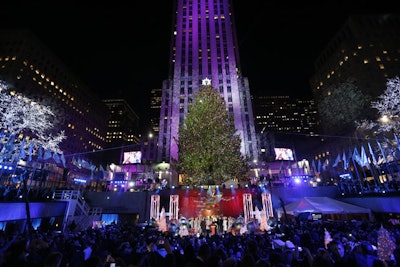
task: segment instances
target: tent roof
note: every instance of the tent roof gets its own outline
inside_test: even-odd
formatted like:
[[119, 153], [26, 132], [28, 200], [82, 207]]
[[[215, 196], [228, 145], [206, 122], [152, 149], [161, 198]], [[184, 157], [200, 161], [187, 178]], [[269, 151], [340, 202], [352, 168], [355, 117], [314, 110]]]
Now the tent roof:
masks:
[[295, 215], [300, 213], [307, 212], [318, 212], [324, 214], [340, 214], [371, 213], [370, 209], [357, 206], [340, 201], [327, 197], [305, 197], [297, 201], [285, 205], [286, 213]]

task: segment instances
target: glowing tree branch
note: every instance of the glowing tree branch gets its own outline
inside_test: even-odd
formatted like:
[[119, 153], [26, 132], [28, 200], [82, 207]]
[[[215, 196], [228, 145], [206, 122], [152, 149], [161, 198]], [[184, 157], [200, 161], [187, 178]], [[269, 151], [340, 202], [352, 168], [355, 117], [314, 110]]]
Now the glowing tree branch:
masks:
[[386, 84], [387, 87], [383, 94], [379, 96], [377, 101], [372, 101], [370, 106], [378, 111], [378, 121], [371, 121], [365, 120], [358, 122], [358, 128], [368, 130], [373, 130], [377, 133], [390, 132], [394, 132], [398, 134], [400, 129], [400, 77], [396, 77], [388, 80]]
[[35, 152], [40, 146], [46, 149], [49, 149], [55, 152], [60, 152], [59, 145], [66, 137], [63, 131], [55, 133], [53, 121], [55, 121], [55, 115], [50, 107], [38, 103], [28, 98], [18, 94], [14, 91], [9, 90], [9, 87], [4, 82], [0, 82], [0, 128], [7, 132], [11, 136], [18, 136], [21, 134], [29, 136], [30, 141], [25, 143], [20, 140], [16, 139], [14, 150], [19, 149], [21, 144], [24, 144], [24, 148], [29, 148], [34, 139], [35, 147]]

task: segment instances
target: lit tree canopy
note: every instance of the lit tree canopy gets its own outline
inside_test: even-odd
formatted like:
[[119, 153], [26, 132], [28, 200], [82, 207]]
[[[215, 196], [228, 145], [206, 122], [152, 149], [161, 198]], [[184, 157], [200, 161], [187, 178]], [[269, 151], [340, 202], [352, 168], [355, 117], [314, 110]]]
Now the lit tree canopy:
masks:
[[369, 102], [368, 97], [362, 94], [360, 90], [351, 82], [346, 82], [335, 85], [330, 88], [330, 94], [329, 94], [322, 98], [318, 105], [319, 115], [324, 118], [325, 124], [325, 129], [329, 130], [338, 128], [342, 129], [350, 127], [354, 129], [354, 121], [355, 121], [365, 114], [365, 108]]
[[387, 87], [383, 94], [379, 96], [377, 101], [372, 101], [370, 106], [378, 111], [377, 117], [380, 120], [376, 121], [364, 120], [357, 122], [359, 130], [360, 129], [372, 131], [376, 133], [392, 132], [399, 133], [400, 129], [400, 77], [396, 77], [388, 80], [386, 84]]
[[230, 179], [238, 178], [242, 179], [248, 170], [248, 166], [240, 151], [241, 139], [237, 134], [232, 121], [226, 109], [225, 103], [217, 91], [212, 87], [207, 85], [200, 88], [198, 93], [194, 96], [194, 102], [188, 108], [188, 113], [184, 122], [180, 127], [179, 132], [179, 140], [177, 140], [179, 151], [178, 155], [179, 159], [176, 165], [178, 171], [185, 176], [183, 183], [187, 185], [220, 184]]
[[6, 83], [0, 81], [0, 130], [6, 132], [10, 137], [15, 136], [22, 138], [21, 136], [29, 136], [29, 140], [25, 140], [25, 143], [20, 140], [16, 139], [14, 149], [18, 149], [22, 143], [26, 148], [30, 147], [33, 141], [36, 151], [40, 146], [44, 149], [49, 149], [55, 152], [60, 153], [59, 145], [66, 137], [63, 131], [57, 133], [55, 132], [53, 123], [55, 120], [55, 115], [49, 107], [41, 104], [21, 95], [18, 94], [14, 91], [10, 90]]

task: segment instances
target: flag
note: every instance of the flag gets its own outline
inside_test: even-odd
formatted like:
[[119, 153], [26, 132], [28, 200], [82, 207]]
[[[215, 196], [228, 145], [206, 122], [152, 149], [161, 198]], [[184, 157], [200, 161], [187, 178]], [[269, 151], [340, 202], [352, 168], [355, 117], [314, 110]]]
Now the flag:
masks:
[[50, 148], [46, 149], [45, 154], [44, 152], [43, 160], [47, 160], [51, 158], [52, 158], [52, 153], [50, 149], [48, 149]]
[[313, 172], [316, 172], [317, 170], [315, 161], [313, 158], [312, 162], [312, 166]]
[[333, 167], [337, 167], [340, 161], [340, 155], [338, 154], [332, 166]]
[[317, 169], [318, 173], [321, 173], [322, 168], [322, 164], [320, 159], [318, 159]]
[[99, 169], [102, 174], [102, 178], [105, 178], [106, 177], [106, 173], [102, 165], [100, 165]]
[[72, 159], [72, 164], [79, 168], [80, 170], [81, 168], [80, 162], [78, 162], [75, 158], [74, 156]]
[[11, 134], [7, 142], [4, 147], [5, 148], [4, 153], [5, 155], [13, 152], [14, 150], [14, 144], [15, 138], [15, 134]]
[[38, 160], [42, 160], [43, 158], [43, 150], [42, 146], [40, 146], [38, 152]]
[[355, 146], [352, 157], [354, 161], [358, 163], [358, 164], [362, 166], [361, 156], [360, 155], [356, 147]]
[[20, 150], [19, 159], [24, 159], [26, 156], [24, 147], [25, 145], [25, 137], [24, 137], [20, 145]]
[[388, 152], [390, 153], [386, 153], [386, 160], [387, 162], [391, 162], [394, 161], [394, 156], [393, 149], [392, 151], [393, 146], [392, 142], [385, 136], [383, 137], [386, 144], [386, 145], [383, 146], [384, 150], [386, 148], [389, 150], [385, 150]]
[[62, 163], [64, 168], [66, 168], [66, 162], [63, 151], [61, 154], [61, 159], [60, 159]]
[[396, 134], [394, 133], [395, 140], [397, 145], [397, 147], [400, 153], [400, 145], [399, 140]]
[[380, 156], [382, 156], [378, 162], [378, 164], [386, 163], [386, 156], [382, 147], [379, 141], [377, 140], [376, 139], [379, 148], [381, 152], [382, 155]]
[[370, 142], [368, 142], [369, 152], [371, 156], [372, 162], [375, 166], [377, 166], [377, 162], [378, 163], [374, 154], [374, 152], [371, 146]]
[[322, 166], [322, 170], [324, 171], [328, 168], [329, 162], [330, 161], [326, 158], [323, 163]]
[[53, 154], [53, 158], [56, 163], [60, 163], [60, 158], [58, 154], [59, 153], [54, 152]]
[[33, 150], [34, 146], [34, 141], [32, 140], [28, 150], [28, 161], [31, 161], [32, 159]]
[[343, 151], [342, 162], [343, 160], [343, 167], [346, 171], [347, 170], [349, 166], [349, 162], [347, 157], [345, 151]]
[[366, 152], [363, 145], [362, 147], [361, 145], [361, 153], [360, 162], [362, 167], [365, 167], [370, 168], [370, 166], [368, 158], [366, 154]]

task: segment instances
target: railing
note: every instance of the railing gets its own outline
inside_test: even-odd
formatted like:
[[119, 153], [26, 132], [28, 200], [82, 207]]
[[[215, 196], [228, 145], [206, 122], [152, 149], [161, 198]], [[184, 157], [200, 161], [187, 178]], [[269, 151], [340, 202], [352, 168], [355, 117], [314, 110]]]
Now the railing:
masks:
[[76, 190], [63, 190], [59, 191], [55, 191], [53, 195], [53, 199], [64, 200], [77, 200], [78, 207], [81, 209], [83, 214], [81, 215], [89, 215], [90, 208], [89, 206], [84, 199], [80, 191]]
[[76, 200], [77, 206], [75, 211], [73, 215], [68, 215], [66, 219], [68, 225], [74, 221], [75, 221], [77, 228], [75, 228], [81, 230], [91, 226], [94, 220], [98, 220], [101, 216], [102, 212], [102, 208], [97, 207], [91, 208], [87, 203], [83, 197], [80, 191], [76, 190], [58, 190], [60, 191], [55, 191], [53, 195], [53, 199], [60, 200]]
[[80, 191], [76, 190], [58, 190], [53, 193], [53, 199], [57, 199], [61, 200], [64, 199], [64, 200], [75, 199], [82, 198], [81, 193]]

